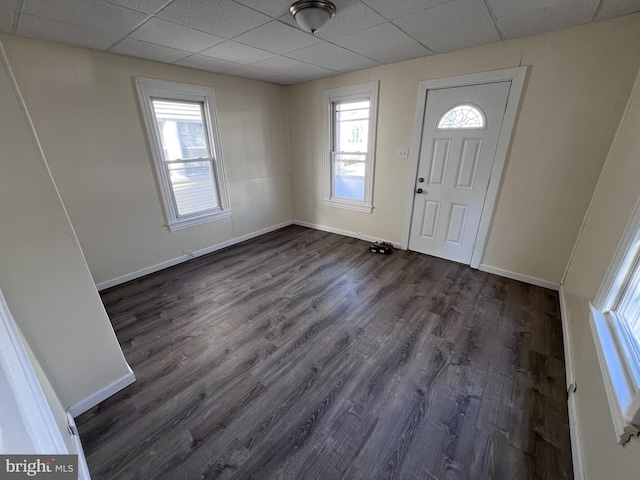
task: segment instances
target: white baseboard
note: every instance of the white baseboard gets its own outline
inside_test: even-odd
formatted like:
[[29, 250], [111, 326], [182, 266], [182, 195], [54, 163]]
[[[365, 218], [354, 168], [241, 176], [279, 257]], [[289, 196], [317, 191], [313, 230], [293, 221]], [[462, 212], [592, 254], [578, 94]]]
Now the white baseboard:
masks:
[[556, 291], [559, 291], [560, 287], [559, 283], [555, 283], [550, 281], [502, 269], [484, 264], [480, 264], [479, 270], [515, 280], [549, 289]]
[[78, 480], [91, 480], [90, 472], [87, 463], [80, 437], [73, 415], [67, 410], [67, 421], [71, 431], [71, 435], [78, 457]]
[[393, 248], [401, 249], [401, 245], [400, 243], [371, 236], [358, 232], [354, 232], [321, 225], [302, 221], [298, 220], [293, 220], [292, 224], [296, 225], [318, 230], [341, 235], [349, 237], [355, 238], [369, 242], [383, 241], [384, 242], [390, 243], [395, 247]]
[[121, 390], [135, 381], [135, 375], [129, 366], [129, 372], [114, 381], [110, 384], [102, 388], [93, 394], [68, 408], [68, 412], [74, 417], [77, 417], [88, 410]]
[[[584, 480], [584, 473], [581, 441], [580, 428], [577, 416], [576, 396], [577, 390], [568, 394], [568, 411], [572, 454], [574, 475], [574, 479], [579, 480]], [[562, 285], [559, 290], [559, 294], [563, 336], [566, 377], [566, 381], [567, 389], [575, 381], [572, 352], [571, 334], [568, 323], [569, 321], [569, 313], [567, 309], [563, 288]]]
[[101, 291], [156, 272], [187, 261], [192, 259], [242, 242], [280, 229], [293, 224], [291, 220], [279, 224], [262, 229], [215, 245], [198, 250], [192, 252], [192, 255], [182, 255], [148, 267], [96, 284], [97, 291]]

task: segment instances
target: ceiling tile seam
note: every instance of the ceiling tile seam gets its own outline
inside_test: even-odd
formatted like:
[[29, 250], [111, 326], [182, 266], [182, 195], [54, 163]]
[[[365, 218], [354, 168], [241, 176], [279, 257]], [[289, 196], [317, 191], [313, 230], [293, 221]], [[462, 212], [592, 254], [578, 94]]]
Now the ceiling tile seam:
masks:
[[[203, 55], [202, 52], [218, 46], [222, 45], [227, 42], [233, 41], [242, 45], [248, 46], [269, 54], [273, 56], [279, 55], [272, 52], [255, 47], [234, 40], [228, 39], [223, 40], [225, 41], [214, 44], [192, 53], [192, 56], [199, 55], [214, 59], [228, 62], [237, 64], [241, 66], [247, 65], [249, 64], [242, 64], [222, 58], [209, 55]], [[267, 59], [257, 60], [256, 62], [269, 59], [270, 58], [265, 58]]]
[[605, 2], [605, 0], [599, 0], [599, 2], [592, 17], [592, 22], [596, 21], [596, 19], [603, 7]]
[[[164, 19], [156, 14], [161, 12], [159, 11], [154, 14], [145, 14], [150, 16], [147, 21], [152, 19], [156, 19], [182, 27], [188, 28], [195, 31], [209, 35], [216, 36], [224, 39], [225, 40], [230, 39], [219, 34], [212, 33], [208, 31], [205, 31], [195, 27], [176, 22], [176, 21]], [[141, 25], [133, 29], [128, 35], [132, 34], [136, 30], [141, 26]], [[175, 0], [171, 0], [172, 3]]]
[[407, 15], [393, 19], [388, 19], [388, 22], [396, 28], [415, 41], [415, 42], [424, 47], [432, 54], [430, 55], [436, 55], [438, 52], [431, 48], [426, 44], [420, 41], [407, 32], [396, 23], [397, 22], [402, 19], [413, 16], [418, 13], [424, 12], [434, 8], [440, 7], [447, 4], [455, 2], [457, 0], [449, 0], [442, 3], [435, 5], [430, 6]]
[[[134, 33], [153, 18], [155, 18], [154, 16], [150, 15], [144, 22], [136, 27], [105, 50], [105, 51], [109, 51], [113, 48], [114, 48], [125, 39], [130, 39], [130, 35]], [[138, 40], [136, 39], [132, 39], [133, 40]], [[151, 42], [146, 42], [149, 43]]]
[[374, 7], [363, 1], [360, 1], [360, 4], [361, 3], [383, 18], [384, 18], [388, 21], [390, 21], [391, 20], [374, 8]]
[[[381, 62], [356, 51], [352, 50], [348, 48], [328, 40], [324, 40], [324, 43], [340, 48], [349, 52], [355, 54], [372, 61], [376, 62], [382, 65], [386, 63]], [[315, 46], [314, 44], [310, 46], [304, 47], [288, 52], [284, 55], [292, 54], [301, 50]], [[315, 45], [321, 45], [320, 43]], [[291, 56], [287, 58], [292, 58]]]
[[[286, 54], [278, 54], [274, 57], [269, 59], [261, 60], [244, 65], [247, 66], [253, 66], [257, 63], [269, 60], [273, 60], [273, 58], [277, 57], [281, 57], [287, 59], [292, 60], [309, 65], [314, 67], [319, 68], [333, 72], [337, 74], [344, 73], [339, 71], [329, 68], [314, 64], [301, 60], [295, 58], [287, 57]], [[282, 72], [270, 71], [276, 74], [283, 74]], [[258, 67], [253, 68], [259, 68], [265, 70], [264, 68]], [[293, 74], [285, 74], [286, 75], [295, 75]], [[291, 53], [293, 52], [288, 52]]]
[[[277, 20], [281, 15], [277, 16], [273, 16], [271, 15], [258, 10], [248, 5], [239, 2], [234, 0], [229, 0], [236, 4], [241, 6], [242, 7], [247, 8], [251, 10], [264, 16], [266, 16], [274, 20]], [[175, 0], [171, 0], [172, 2]]]
[[410, 38], [415, 42], [427, 49], [430, 53], [431, 55], [435, 55], [437, 52], [424, 43], [415, 38], [398, 25], [393, 22], [395, 21], [390, 21], [389, 23], [394, 27], [401, 31], [404, 34]]
[[155, 15], [165, 8], [170, 4], [175, 0], [169, 0], [161, 6], [154, 11], [153, 13], [145, 12], [141, 10], [136, 10], [135, 8], [119, 4], [114, 2], [110, 0], [103, 0], [104, 2], [114, 6], [126, 9], [137, 13], [141, 13], [147, 15]]
[[418, 13], [456, 1], [457, 0], [446, 0], [441, 3], [423, 8], [416, 11], [407, 15], [393, 19], [387, 17], [382, 13], [378, 11], [370, 5], [365, 1], [359, 0], [364, 4], [376, 13], [384, 18], [389, 22], [395, 25], [394, 21], [414, 15]]
[[499, 26], [497, 16], [493, 10], [488, 0], [483, 0], [483, 1], [495, 28], [501, 40], [504, 42], [505, 38]]
[[[209, 31], [205, 31], [183, 23], [176, 21], [167, 19], [159, 16], [159, 14], [171, 4], [175, 1], [172, 0], [157, 12], [151, 16], [155, 18], [172, 23], [208, 34], [213, 35], [229, 40], [233, 39], [240, 35], [244, 34], [266, 25], [272, 21], [277, 19], [271, 17], [265, 14], [260, 14], [270, 19], [269, 20], [255, 27], [248, 30], [242, 32], [234, 36], [228, 37], [224, 36], [219, 33], [213, 33]], [[241, 5], [236, 2], [232, 2], [239, 5]]]
[[15, 35], [17, 35], [19, 20], [22, 9], [23, 8], [24, 0], [17, 0], [17, 1], [14, 8], [14, 13], [12, 21], [11, 33]]
[[[116, 33], [89, 27], [80, 24], [63, 21], [47, 17], [32, 13], [20, 12], [23, 14], [32, 16], [46, 20], [62, 24], [67, 25], [73, 26], [97, 32], [118, 36]], [[131, 30], [129, 33], [127, 33], [123, 39], [127, 37], [127, 36], [149, 20], [149, 19], [153, 17], [149, 14], [143, 14], [148, 17], [145, 19]], [[135, 13], [140, 13], [139, 11]]]
[[[207, 56], [206, 55], [202, 55], [199, 53], [189, 53], [189, 55], [183, 58], [179, 59], [174, 62], [171, 63], [176, 64], [178, 63], [176, 62], [181, 62], [189, 59], [196, 56], [202, 56], [212, 60], [223, 61], [221, 62], [229, 63], [234, 65], [236, 65], [230, 69], [234, 69], [239, 67], [248, 66], [248, 64], [240, 64], [236, 62], [227, 60], [225, 59]], [[187, 67], [190, 68], [196, 68], [194, 67]], [[169, 48], [171, 47], [166, 47]], [[183, 50], [178, 50], [181, 51]]]
[[[130, 39], [129, 37], [125, 37], [119, 41], [111, 48], [115, 48], [118, 44], [127, 39], [133, 40], [137, 42], [168, 49], [173, 50], [177, 52], [181, 52], [186, 54], [186, 56], [181, 58], [175, 61], [181, 61], [194, 55], [190, 52], [175, 48], [144, 41], [136, 39]], [[111, 49], [106, 52], [111, 53], [120, 54], [122, 53], [116, 52], [112, 52]], [[143, 59], [150, 60], [143, 57], [139, 57]], [[163, 63], [171, 63], [169, 62], [160, 62]]]
[[259, 49], [272, 54], [277, 55], [283, 55], [283, 53], [290, 53], [288, 52], [278, 53], [267, 50], [245, 43], [237, 38], [241, 36], [251, 32], [268, 24], [274, 21], [305, 34], [314, 38], [323, 40], [313, 35], [310, 35], [306, 32], [304, 30], [298, 29], [276, 18], [264, 24], [257, 26], [256, 27], [238, 34], [232, 37], [227, 38], [226, 40], [232, 40], [243, 45]]

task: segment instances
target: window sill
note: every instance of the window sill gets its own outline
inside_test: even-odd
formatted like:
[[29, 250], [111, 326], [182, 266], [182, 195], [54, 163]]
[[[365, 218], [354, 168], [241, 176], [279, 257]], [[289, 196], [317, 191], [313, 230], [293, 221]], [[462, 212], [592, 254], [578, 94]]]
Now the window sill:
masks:
[[357, 211], [372, 214], [373, 206], [365, 204], [361, 202], [352, 201], [333, 198], [334, 199], [325, 199], [323, 203], [327, 206], [340, 208]]
[[204, 214], [191, 216], [177, 219], [167, 224], [168, 228], [172, 232], [195, 226], [224, 218], [230, 217], [232, 213], [231, 210], [222, 210]]
[[621, 331], [614, 318], [608, 314], [604, 314], [590, 304], [591, 314], [590, 323], [593, 335], [614, 425], [614, 429], [619, 444], [624, 445], [633, 437], [640, 433], [640, 387], [634, 379], [626, 359], [624, 346], [622, 344]]

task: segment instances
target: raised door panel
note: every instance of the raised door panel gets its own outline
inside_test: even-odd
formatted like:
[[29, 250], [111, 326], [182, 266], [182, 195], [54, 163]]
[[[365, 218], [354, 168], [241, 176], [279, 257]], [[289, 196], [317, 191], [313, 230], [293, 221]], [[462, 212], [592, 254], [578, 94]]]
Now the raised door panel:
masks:
[[424, 200], [423, 209], [421, 235], [423, 238], [430, 239], [436, 239], [437, 228], [440, 212], [440, 202], [428, 200]]
[[482, 143], [482, 138], [464, 138], [462, 144], [460, 159], [458, 165], [458, 171], [456, 177], [455, 187], [465, 189], [473, 189], [476, 177], [477, 170]]
[[427, 176], [428, 180], [428, 185], [433, 186], [444, 186], [445, 183], [447, 167], [449, 159], [450, 145], [450, 139], [446, 138], [437, 138], [439, 139], [434, 139], [432, 151], [432, 158], [429, 175]]
[[468, 205], [452, 203], [449, 216], [449, 219], [445, 241], [453, 244], [460, 245], [463, 241], [464, 234], [468, 210]]

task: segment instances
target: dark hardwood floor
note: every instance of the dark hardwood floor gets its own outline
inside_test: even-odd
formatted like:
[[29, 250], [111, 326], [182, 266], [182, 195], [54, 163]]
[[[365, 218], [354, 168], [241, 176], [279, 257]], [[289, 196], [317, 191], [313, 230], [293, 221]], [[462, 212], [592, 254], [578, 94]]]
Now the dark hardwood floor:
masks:
[[289, 227], [103, 292], [103, 300], [126, 356], [137, 377], [137, 382], [76, 419], [93, 479], [418, 479], [422, 480], [467, 479], [573, 479], [564, 380], [564, 366], [558, 297], [555, 292], [484, 273], [453, 262], [411, 252], [395, 251], [389, 256], [370, 253], [366, 242], [300, 227]]

